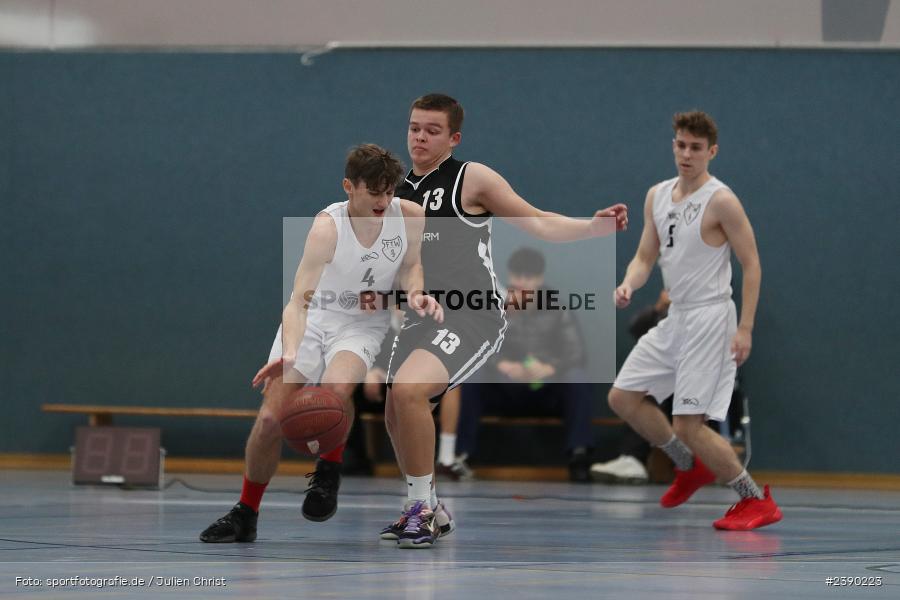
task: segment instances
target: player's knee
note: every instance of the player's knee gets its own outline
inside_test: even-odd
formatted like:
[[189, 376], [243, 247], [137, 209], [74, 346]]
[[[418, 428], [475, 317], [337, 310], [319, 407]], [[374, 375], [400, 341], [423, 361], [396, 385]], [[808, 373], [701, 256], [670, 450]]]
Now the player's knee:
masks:
[[330, 391], [346, 402], [347, 400], [351, 398], [357, 384], [346, 382], [331, 382], [329, 383], [323, 383], [322, 387]]
[[282, 436], [281, 432], [280, 421], [276, 412], [269, 407], [264, 406], [257, 415], [257, 425], [256, 429], [259, 435], [266, 439], [273, 439]]
[[631, 394], [617, 388], [612, 387], [609, 392], [607, 400], [610, 407], [615, 413], [621, 417], [626, 418], [635, 408], [637, 404]]
[[429, 396], [427, 390], [422, 386], [415, 384], [407, 384], [403, 385], [394, 385], [391, 391], [392, 397], [392, 401], [394, 411], [400, 411], [414, 409], [417, 407], [423, 407], [428, 409], [428, 402]]

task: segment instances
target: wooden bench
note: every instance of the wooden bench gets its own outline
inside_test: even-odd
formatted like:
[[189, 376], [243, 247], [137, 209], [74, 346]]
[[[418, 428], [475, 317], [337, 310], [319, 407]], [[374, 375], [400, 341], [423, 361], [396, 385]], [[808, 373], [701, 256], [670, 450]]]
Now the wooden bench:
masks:
[[[58, 404], [44, 404], [40, 407], [43, 412], [77, 414], [87, 414], [90, 426], [112, 425], [114, 415], [186, 417], [253, 418], [259, 413], [256, 409], [192, 408], [132, 406], [86, 405]], [[562, 426], [562, 419], [554, 417], [519, 417], [483, 416], [480, 420], [480, 424], [503, 426]], [[384, 415], [380, 413], [360, 413], [357, 418], [364, 423], [376, 423], [384, 421]], [[609, 417], [592, 418], [592, 425], [611, 426], [624, 424], [621, 419]]]
[[191, 408], [159, 407], [129, 406], [80, 405], [60, 404], [43, 404], [40, 409], [44, 412], [78, 414], [87, 414], [90, 426], [104, 426], [112, 424], [114, 415], [155, 416], [188, 417], [256, 418], [258, 411], [254, 409]]

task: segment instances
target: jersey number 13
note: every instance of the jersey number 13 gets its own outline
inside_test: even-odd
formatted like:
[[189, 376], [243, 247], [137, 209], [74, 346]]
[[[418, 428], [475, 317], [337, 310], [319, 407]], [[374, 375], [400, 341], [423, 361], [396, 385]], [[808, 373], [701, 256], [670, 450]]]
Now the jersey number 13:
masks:
[[442, 329], [437, 332], [438, 334], [432, 341], [432, 345], [438, 345], [447, 355], [452, 354], [459, 345], [461, 340], [456, 334], [452, 333], [447, 329]]

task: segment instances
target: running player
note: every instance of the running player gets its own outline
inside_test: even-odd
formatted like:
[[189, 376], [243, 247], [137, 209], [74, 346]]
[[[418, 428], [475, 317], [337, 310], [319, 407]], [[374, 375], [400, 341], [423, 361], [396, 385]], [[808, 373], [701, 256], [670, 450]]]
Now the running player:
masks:
[[[714, 526], [720, 529], [747, 530], [779, 521], [783, 517], [767, 488], [761, 491], [724, 438], [705, 425], [706, 420], [722, 421], [727, 415], [737, 367], [749, 358], [761, 278], [761, 269], [753, 230], [737, 196], [723, 183], [708, 172], [709, 163], [718, 153], [716, 124], [702, 111], [675, 114], [673, 152], [679, 176], [653, 186], [647, 193], [644, 210], [645, 223], [637, 252], [614, 296], [615, 305], [622, 308], [630, 303], [634, 291], [644, 285], [658, 257], [671, 302], [668, 316], [641, 338], [628, 356], [608, 396], [611, 408], [652, 444], [661, 448], [676, 464], [676, 480], [660, 500], [663, 507], [675, 507], [686, 501], [696, 490], [718, 478], [728, 483], [742, 498]], [[738, 325], [732, 296], [730, 258], [732, 248], [743, 269], [741, 318]], [[661, 401], [674, 393], [672, 426], [657, 406], [643, 398], [648, 394]]]
[[[452, 531], [452, 522], [433, 491], [435, 428], [431, 410], [446, 390], [462, 383], [500, 348], [506, 325], [491, 256], [491, 215], [515, 218], [512, 223], [539, 239], [562, 242], [610, 234], [627, 226], [627, 209], [622, 203], [595, 213], [593, 220], [577, 220], [537, 209], [518, 195], [501, 175], [483, 164], [459, 161], [451, 154], [460, 141], [464, 112], [457, 100], [442, 94], [430, 94], [417, 99], [411, 107], [407, 143], [413, 167], [395, 193], [424, 206], [426, 218], [422, 255], [428, 291], [444, 291], [445, 322], [439, 326], [420, 319], [410, 318], [396, 339], [388, 373], [389, 394], [386, 406], [386, 424], [400, 468], [407, 481], [407, 500], [400, 518], [382, 531], [382, 539], [397, 539], [401, 548], [431, 547], [439, 535]], [[492, 304], [449, 311], [454, 290], [464, 297], [471, 291], [491, 291]]]
[[[390, 292], [396, 278], [404, 290], [409, 291], [409, 304], [420, 317], [442, 321], [443, 310], [434, 299], [422, 293], [424, 287], [420, 250], [424, 222], [422, 207], [394, 196], [394, 188], [402, 177], [403, 167], [393, 155], [373, 144], [356, 146], [347, 157], [343, 186], [349, 200], [330, 205], [317, 215], [307, 236], [304, 252], [295, 276], [292, 298], [285, 308], [268, 363], [253, 378], [254, 387], [264, 382], [262, 405], [247, 442], [245, 457], [246, 466], [241, 497], [232, 510], [201, 533], [200, 539], [205, 542], [254, 542], [259, 506], [265, 489], [276, 470], [281, 454], [282, 436], [278, 418], [280, 405], [308, 382], [317, 382], [342, 398], [352, 419], [352, 391], [370, 369], [390, 324], [389, 311], [363, 311], [359, 305], [361, 292]], [[318, 457], [302, 507], [302, 516], [313, 521], [325, 521], [336, 512], [343, 445]]]

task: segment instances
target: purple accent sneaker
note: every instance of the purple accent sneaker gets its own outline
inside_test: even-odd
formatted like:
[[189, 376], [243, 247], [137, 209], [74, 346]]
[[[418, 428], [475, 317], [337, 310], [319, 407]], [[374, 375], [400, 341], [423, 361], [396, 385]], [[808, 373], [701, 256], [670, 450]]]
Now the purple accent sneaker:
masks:
[[[439, 537], [447, 536], [455, 530], [456, 526], [455, 522], [451, 514], [446, 508], [443, 502], [439, 501], [434, 511], [434, 520], [437, 527]], [[380, 538], [384, 540], [398, 540], [400, 535], [405, 529], [407, 518], [407, 514], [413, 503], [407, 503], [399, 519], [386, 527], [380, 533]]]
[[421, 501], [417, 501], [405, 514], [407, 523], [398, 538], [398, 546], [403, 549], [428, 548], [432, 546], [440, 535], [439, 529], [435, 523], [434, 512]]

